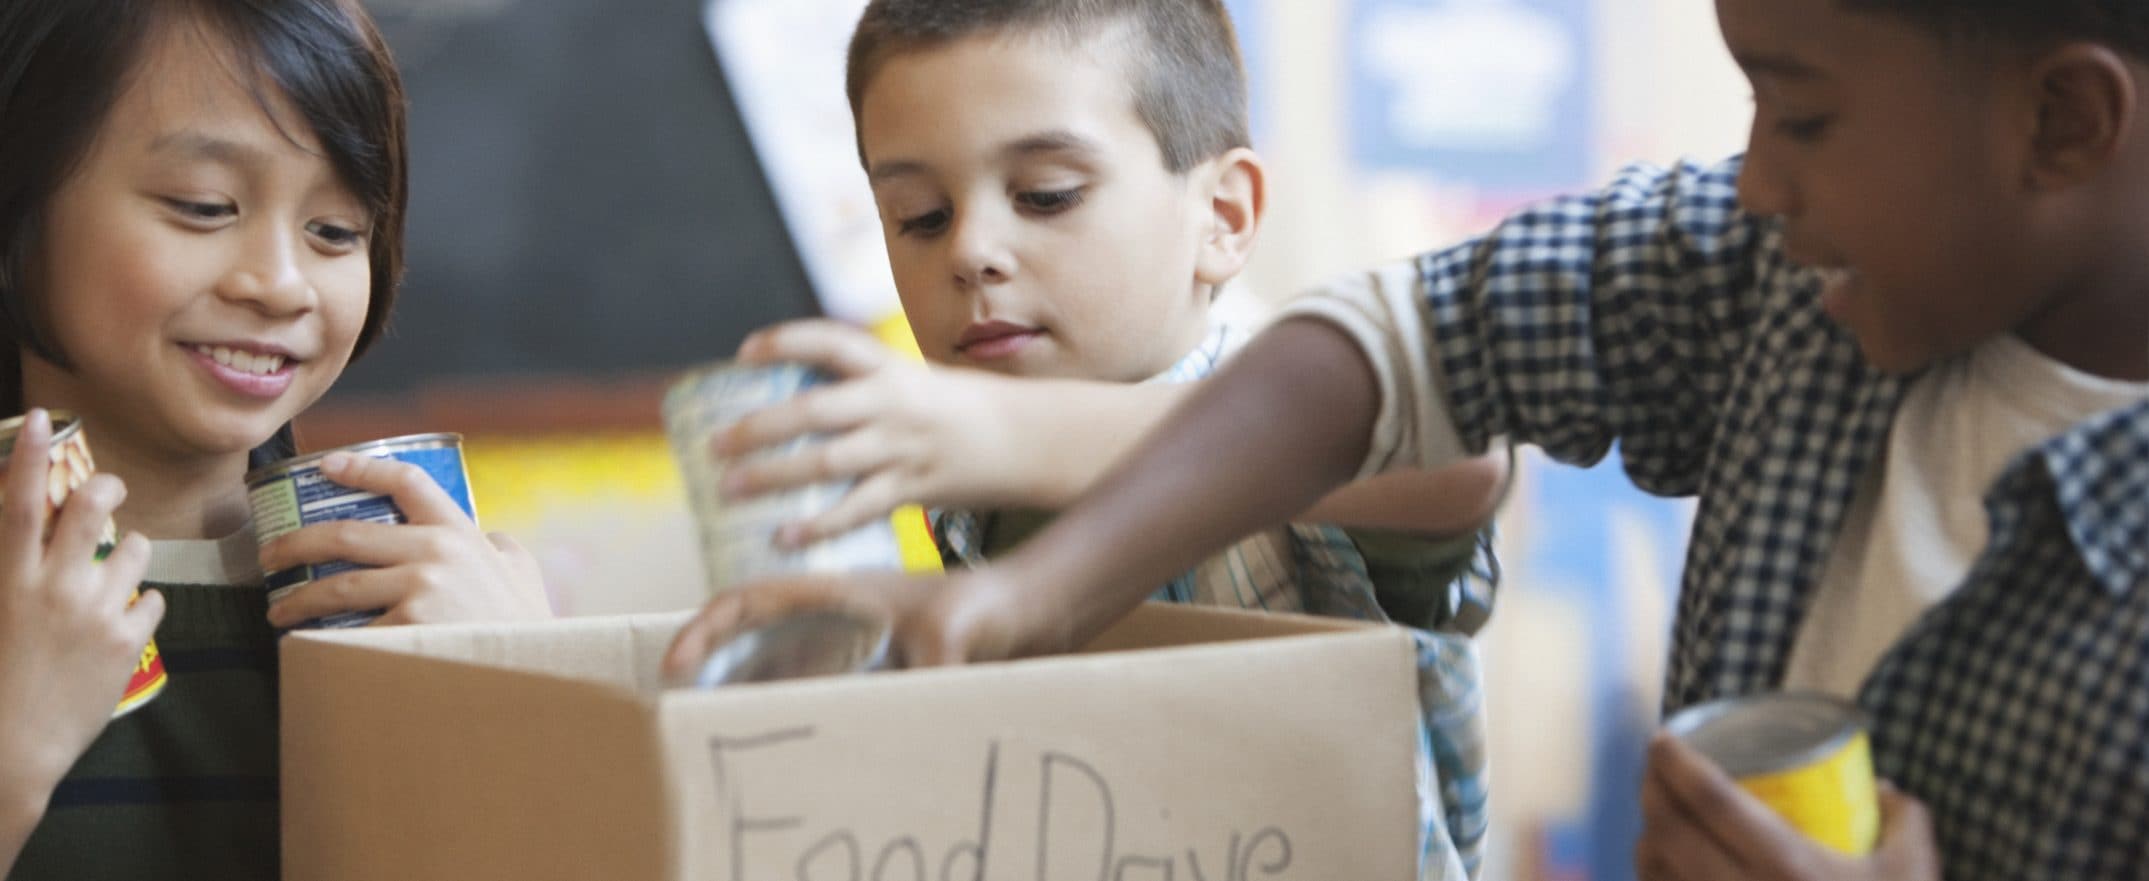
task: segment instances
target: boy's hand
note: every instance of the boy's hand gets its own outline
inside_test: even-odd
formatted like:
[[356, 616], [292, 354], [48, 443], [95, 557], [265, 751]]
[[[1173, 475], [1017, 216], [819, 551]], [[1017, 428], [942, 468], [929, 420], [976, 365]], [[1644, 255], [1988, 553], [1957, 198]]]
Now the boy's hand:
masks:
[[162, 596], [152, 591], [129, 603], [146, 570], [151, 548], [139, 534], [128, 534], [102, 563], [94, 559], [106, 523], [127, 492], [119, 479], [97, 474], [75, 490], [58, 514], [48, 541], [46, 504], [51, 430], [49, 414], [33, 411], [10, 456], [0, 506], [0, 800], [0, 808], [13, 809], [30, 797], [39, 805], [108, 722], [165, 608]]
[[1884, 784], [1881, 792], [1882, 836], [1873, 854], [1863, 858], [1846, 857], [1813, 843], [1733, 781], [1707, 759], [1671, 735], [1659, 734], [1650, 745], [1642, 796], [1644, 827], [1636, 852], [1637, 875], [1645, 881], [1734, 881], [1741, 878], [1777, 881], [1938, 881], [1940, 877], [1937, 847], [1927, 811], [1921, 802]]
[[[820, 368], [840, 380], [750, 415], [719, 436], [712, 454], [730, 460], [721, 491], [736, 499], [823, 482], [856, 480], [842, 501], [814, 518], [786, 526], [777, 535], [779, 546], [796, 547], [841, 534], [889, 513], [902, 504], [989, 507], [1021, 501], [1018, 487], [1036, 478], [1041, 464], [1020, 461], [1028, 446], [1009, 436], [1004, 395], [1020, 393], [1010, 380], [983, 372], [927, 366], [890, 349], [864, 330], [831, 320], [804, 320], [775, 326], [749, 337], [738, 352], [745, 363], [802, 362]], [[742, 461], [738, 457], [815, 433], [830, 436], [785, 455]]]
[[385, 609], [376, 625], [548, 618], [551, 613], [536, 560], [509, 536], [484, 533], [428, 474], [408, 462], [339, 452], [321, 460], [322, 474], [336, 484], [391, 496], [409, 523], [403, 524], [340, 521], [311, 525], [279, 537], [261, 550], [263, 571], [342, 560], [374, 568], [342, 572], [301, 586], [270, 606], [268, 618], [277, 627], [288, 627], [334, 613]]
[[721, 592], [679, 632], [666, 654], [662, 670], [669, 681], [690, 680], [712, 650], [735, 634], [793, 613], [816, 609], [840, 609], [895, 623], [891, 644], [899, 667], [920, 667], [1002, 659], [1036, 653], [1046, 647], [1029, 643], [1016, 593], [1000, 585], [995, 572], [988, 567], [948, 576], [912, 576], [890, 573], [772, 579]]

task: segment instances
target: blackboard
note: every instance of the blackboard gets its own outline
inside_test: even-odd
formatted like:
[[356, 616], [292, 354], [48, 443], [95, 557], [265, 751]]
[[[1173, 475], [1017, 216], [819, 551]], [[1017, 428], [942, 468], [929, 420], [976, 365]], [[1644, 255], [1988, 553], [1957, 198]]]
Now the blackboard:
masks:
[[356, 362], [338, 385], [337, 394], [396, 392], [438, 383], [497, 377], [634, 375], [660, 372], [730, 354], [745, 333], [772, 321], [815, 313], [814, 298], [701, 24], [701, 0], [366, 0], [398, 58], [409, 96], [412, 167], [406, 279], [388, 337]]

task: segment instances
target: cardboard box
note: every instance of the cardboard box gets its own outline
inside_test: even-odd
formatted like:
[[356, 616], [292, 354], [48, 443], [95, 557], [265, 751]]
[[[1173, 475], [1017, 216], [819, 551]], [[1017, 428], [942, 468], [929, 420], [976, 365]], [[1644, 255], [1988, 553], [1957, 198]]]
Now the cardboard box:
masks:
[[1418, 847], [1414, 763], [1417, 732], [1413, 645], [1401, 630], [1306, 618], [1152, 605], [1136, 612], [1083, 655], [695, 691], [660, 689], [656, 663], [684, 615], [575, 619], [536, 624], [293, 633], [282, 642], [284, 863], [288, 881], [470, 879], [694, 879], [698, 881], [952, 881], [956, 879], [1249, 881], [1266, 878], [1360, 881], [1413, 878]]

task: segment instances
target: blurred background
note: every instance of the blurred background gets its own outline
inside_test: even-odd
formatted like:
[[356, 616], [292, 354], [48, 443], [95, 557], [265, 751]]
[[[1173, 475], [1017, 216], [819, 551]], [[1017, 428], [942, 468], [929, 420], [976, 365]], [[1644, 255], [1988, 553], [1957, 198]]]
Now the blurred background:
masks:
[[[398, 54], [411, 96], [413, 164], [407, 283], [388, 335], [300, 425], [309, 449], [418, 431], [462, 431], [483, 525], [515, 534], [541, 558], [557, 608], [576, 615], [686, 608], [705, 597], [691, 519], [658, 415], [663, 387], [683, 368], [728, 356], [747, 332], [778, 319], [827, 314], [901, 335], [877, 221], [856, 158], [841, 83], [841, 51], [862, 0], [366, 0]], [[1244, 306], [1270, 305], [1333, 276], [1463, 238], [1524, 202], [1599, 183], [1628, 162], [1727, 157], [1742, 144], [1749, 113], [1746, 88], [1720, 45], [1706, 0], [1231, 0], [1252, 76], [1257, 146], [1272, 166], [1272, 211], [1253, 265], [1232, 295]], [[1495, 840], [1485, 877], [1505, 881], [1628, 879], [1642, 744], [1655, 723], [1658, 683], [1689, 508], [1634, 491], [1615, 464], [1570, 470], [1526, 454], [1498, 539], [1507, 581], [1485, 643], [1493, 735]]]

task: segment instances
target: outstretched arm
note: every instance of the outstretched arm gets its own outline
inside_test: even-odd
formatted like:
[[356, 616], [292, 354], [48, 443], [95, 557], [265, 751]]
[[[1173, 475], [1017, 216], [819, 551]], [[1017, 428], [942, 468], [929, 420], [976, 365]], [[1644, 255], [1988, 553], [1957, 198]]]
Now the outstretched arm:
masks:
[[[840, 607], [891, 621], [904, 662], [914, 666], [1047, 654], [1076, 648], [1141, 601], [1158, 584], [1249, 531], [1287, 519], [1356, 473], [1374, 417], [1376, 389], [1366, 361], [1346, 335], [1318, 321], [1286, 321], [1263, 334], [1233, 362], [1199, 389], [1073, 508], [999, 564], [945, 576], [909, 577], [894, 573], [777, 579], [722, 592], [682, 629], [664, 659], [667, 676], [689, 676], [711, 647], [733, 632], [803, 609]], [[1155, 510], [1200, 509], [1208, 516], [1159, 518]]]
[[[841, 381], [750, 416], [721, 438], [716, 454], [741, 458], [727, 472], [727, 492], [741, 497], [827, 480], [855, 480], [855, 486], [843, 503], [785, 533], [790, 542], [809, 542], [844, 532], [908, 502], [930, 506], [1057, 510], [1070, 506], [1201, 384], [1129, 384], [1076, 380], [1013, 378], [973, 370], [929, 366], [900, 356], [863, 331], [827, 320], [780, 324], [751, 338], [740, 353], [745, 361], [795, 361], [815, 365]], [[1387, 473], [1344, 488], [1301, 514], [1297, 519], [1429, 534], [1453, 534], [1474, 530], [1490, 518], [1506, 475], [1505, 458], [1487, 457], [1436, 471]], [[755, 459], [747, 454], [810, 434], [827, 434], [828, 440], [781, 455]]]

